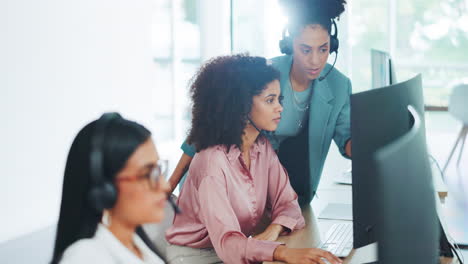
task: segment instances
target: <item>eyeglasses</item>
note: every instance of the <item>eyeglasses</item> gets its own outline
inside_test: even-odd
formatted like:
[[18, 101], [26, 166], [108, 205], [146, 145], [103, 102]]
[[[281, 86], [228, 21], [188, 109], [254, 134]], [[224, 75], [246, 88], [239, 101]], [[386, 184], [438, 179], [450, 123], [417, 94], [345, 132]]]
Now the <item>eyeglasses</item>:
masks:
[[143, 175], [117, 178], [116, 181], [135, 181], [143, 179], [147, 180], [150, 187], [150, 188], [154, 189], [158, 189], [161, 181], [161, 178], [166, 176], [168, 167], [168, 160], [159, 160], [155, 166], [147, 173]]

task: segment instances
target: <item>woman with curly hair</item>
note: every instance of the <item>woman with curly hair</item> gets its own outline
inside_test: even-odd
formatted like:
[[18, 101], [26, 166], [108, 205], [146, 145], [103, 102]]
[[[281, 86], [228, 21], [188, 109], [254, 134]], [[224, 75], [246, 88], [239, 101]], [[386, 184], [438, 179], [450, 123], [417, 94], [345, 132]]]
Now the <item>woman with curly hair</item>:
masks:
[[[280, 102], [279, 72], [267, 64], [265, 58], [236, 55], [215, 58], [203, 66], [195, 77], [190, 89], [193, 102], [193, 113], [192, 126], [187, 141], [196, 148], [197, 152], [190, 165], [189, 174], [179, 198], [178, 203], [183, 213], [175, 217], [173, 225], [166, 233], [166, 239], [170, 244], [166, 251], [169, 263], [250, 263], [277, 260], [293, 263], [322, 263], [320, 259], [325, 258], [334, 264], [341, 261], [329, 252], [318, 249], [291, 249], [275, 241], [280, 234], [303, 228], [305, 224], [295, 193], [291, 186], [287, 175], [269, 141], [261, 134], [262, 130], [273, 131], [277, 128], [283, 108]], [[271, 214], [272, 223], [261, 234], [251, 237], [267, 207]]]
[[[335, 68], [326, 63], [330, 53], [338, 53], [339, 44], [336, 25], [334, 21], [344, 10], [345, 0], [280, 0], [289, 18], [285, 33], [280, 43], [281, 51], [287, 55], [272, 58], [272, 66], [280, 72], [281, 78], [280, 86], [281, 92], [284, 97], [282, 118], [275, 132], [275, 136], [270, 137], [270, 141], [278, 152], [279, 157], [288, 172], [292, 186], [298, 195], [300, 206], [308, 205], [315, 195], [332, 139], [333, 139], [342, 155], [347, 158], [351, 158], [350, 111], [350, 104], [351, 84], [349, 79]], [[196, 152], [194, 147], [185, 142], [182, 146], [183, 154], [169, 181], [173, 191], [179, 182], [182, 176], [187, 170], [192, 159]]]

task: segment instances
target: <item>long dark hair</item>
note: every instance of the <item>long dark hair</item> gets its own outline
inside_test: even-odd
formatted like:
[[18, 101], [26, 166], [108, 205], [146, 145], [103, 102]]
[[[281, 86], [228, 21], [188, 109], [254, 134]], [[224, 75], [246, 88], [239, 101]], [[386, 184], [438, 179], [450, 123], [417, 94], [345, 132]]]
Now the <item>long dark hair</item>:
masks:
[[[67, 160], [64, 175], [62, 197], [59, 219], [56, 236], [55, 246], [51, 263], [58, 263], [65, 249], [79, 239], [94, 237], [98, 224], [102, 217], [102, 212], [96, 211], [90, 203], [88, 198], [88, 194], [92, 186], [90, 174], [90, 156], [92, 139], [96, 132], [96, 121], [93, 121], [84, 127], [75, 138], [70, 149]], [[122, 118], [119, 116], [110, 121], [104, 131], [98, 131], [104, 133], [102, 145], [103, 161], [103, 178], [107, 181], [113, 183], [116, 175], [125, 165], [127, 161], [134, 151], [143, 143], [150, 138], [151, 134], [149, 130], [137, 123]]]
[[192, 126], [187, 140], [189, 144], [193, 144], [198, 152], [213, 145], [223, 145], [227, 147], [228, 151], [233, 144], [241, 149], [243, 131], [247, 124], [248, 119], [248, 115], [251, 111], [254, 96], [260, 94], [266, 87], [266, 85], [275, 80], [279, 80], [280, 76], [279, 72], [267, 63], [266, 59], [262, 57], [255, 57], [244, 54], [216, 57], [203, 65], [193, 79], [190, 90], [193, 104], [192, 113]]
[[338, 18], [344, 12], [345, 8], [346, 0], [280, 0], [280, 3], [285, 12], [285, 13], [288, 18], [288, 23], [287, 28], [290, 35], [294, 37], [298, 35], [306, 25], [315, 24], [321, 25], [330, 35], [331, 31], [332, 19]]

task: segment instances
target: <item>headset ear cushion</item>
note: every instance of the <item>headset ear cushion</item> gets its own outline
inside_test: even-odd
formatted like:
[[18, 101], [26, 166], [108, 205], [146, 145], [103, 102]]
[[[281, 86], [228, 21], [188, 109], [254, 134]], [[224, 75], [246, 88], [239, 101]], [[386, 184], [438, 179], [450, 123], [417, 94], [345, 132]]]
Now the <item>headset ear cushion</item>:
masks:
[[117, 191], [114, 185], [110, 183], [105, 183], [101, 185], [94, 187], [90, 190], [88, 198], [91, 205], [92, 206], [93, 206], [96, 211], [101, 212], [105, 209], [108, 209], [113, 207], [117, 199]]
[[[330, 35], [330, 54], [334, 52], [338, 52], [339, 45], [338, 32], [338, 28], [336, 23], [334, 19], [331, 20], [332, 24], [331, 25], [334, 29], [334, 31], [332, 35]], [[331, 33], [331, 28], [330, 31]]]
[[339, 47], [339, 39], [336, 37], [338, 36], [332, 35], [330, 39], [331, 39], [330, 42], [330, 54], [334, 52], [337, 52]]

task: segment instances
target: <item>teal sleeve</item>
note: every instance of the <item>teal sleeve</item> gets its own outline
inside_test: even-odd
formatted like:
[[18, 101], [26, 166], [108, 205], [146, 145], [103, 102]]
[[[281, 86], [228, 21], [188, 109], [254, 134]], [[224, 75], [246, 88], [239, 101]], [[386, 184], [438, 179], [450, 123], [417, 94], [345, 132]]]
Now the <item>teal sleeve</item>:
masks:
[[338, 116], [335, 128], [334, 138], [333, 138], [340, 152], [344, 157], [349, 158], [346, 154], [345, 149], [346, 144], [351, 138], [350, 115], [350, 99], [352, 88], [350, 80], [348, 79], [346, 90], [347, 94], [346, 95], [345, 102]]
[[[186, 139], [181, 146], [181, 148], [185, 154], [191, 157], [192, 157], [196, 154], [196, 150], [194, 146], [187, 143]], [[179, 187], [179, 191], [181, 191], [185, 181], [187, 177], [188, 172], [186, 172], [181, 179], [178, 185]]]
[[185, 154], [191, 157], [193, 157], [195, 155], [196, 151], [195, 147], [193, 145], [189, 145], [186, 141], [186, 139], [181, 146], [181, 148]]

